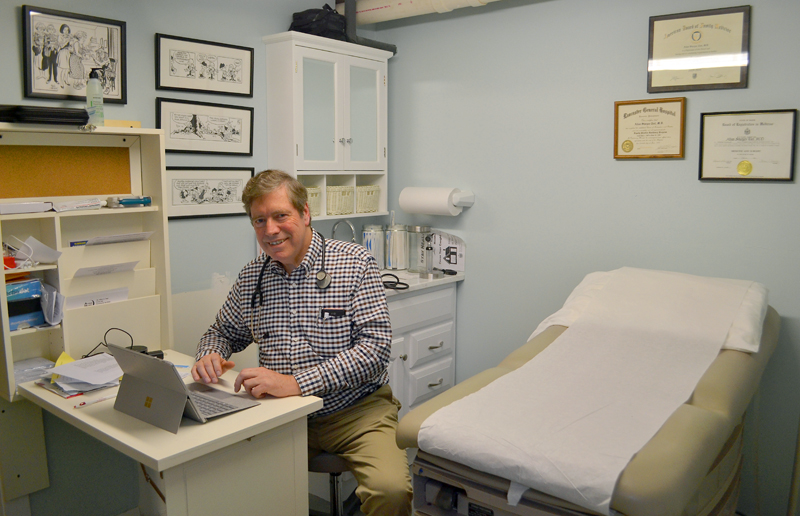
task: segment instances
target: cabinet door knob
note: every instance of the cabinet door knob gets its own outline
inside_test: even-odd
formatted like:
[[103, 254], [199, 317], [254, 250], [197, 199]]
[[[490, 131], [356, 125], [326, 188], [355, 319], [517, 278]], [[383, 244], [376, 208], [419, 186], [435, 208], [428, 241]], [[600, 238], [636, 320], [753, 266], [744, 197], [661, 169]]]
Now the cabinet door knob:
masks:
[[427, 387], [432, 388], [440, 386], [443, 384], [443, 378], [441, 378], [435, 383], [429, 383]]
[[347, 138], [346, 142], [349, 144], [352, 144], [353, 143], [353, 139], [351, 138]]
[[439, 349], [443, 347], [444, 343], [443, 341], [439, 341], [438, 344], [429, 346], [428, 349], [430, 350], [434, 350]]
[[343, 137], [339, 139], [339, 144], [340, 142], [343, 146], [345, 143], [345, 137], [344, 139]]
[[408, 359], [408, 355], [407, 354], [403, 354], [398, 357], [404, 361], [406, 361]]

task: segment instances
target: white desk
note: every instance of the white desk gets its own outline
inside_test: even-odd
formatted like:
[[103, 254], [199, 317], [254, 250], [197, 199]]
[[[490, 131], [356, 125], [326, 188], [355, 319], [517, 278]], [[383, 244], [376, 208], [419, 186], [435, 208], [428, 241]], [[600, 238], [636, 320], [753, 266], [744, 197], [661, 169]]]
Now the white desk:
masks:
[[[308, 515], [307, 435], [306, 416], [322, 407], [322, 400], [316, 397], [294, 397], [262, 400], [260, 406], [217, 418], [203, 425], [184, 418], [176, 435], [114, 410], [114, 400], [103, 401], [80, 409], [73, 408], [79, 402], [114, 394], [114, 390], [105, 390], [69, 399], [64, 399], [28, 381], [18, 387], [19, 394], [60, 418], [144, 465], [166, 498], [166, 505], [148, 484], [140, 482], [140, 510], [143, 515], [162, 514], [187, 516], [202, 514], [255, 514]], [[193, 364], [193, 358], [168, 349], [165, 359], [177, 364]], [[229, 371], [215, 387], [232, 390], [236, 372]]]

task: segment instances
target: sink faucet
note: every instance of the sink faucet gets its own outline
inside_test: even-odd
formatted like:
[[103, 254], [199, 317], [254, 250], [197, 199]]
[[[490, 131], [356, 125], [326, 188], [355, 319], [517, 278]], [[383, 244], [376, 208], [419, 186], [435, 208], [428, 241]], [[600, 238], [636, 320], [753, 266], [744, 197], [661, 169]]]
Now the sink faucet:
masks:
[[352, 224], [349, 220], [343, 219], [345, 220], [340, 220], [336, 222], [337, 223], [333, 226], [332, 235], [332, 239], [336, 239], [336, 231], [338, 226], [343, 222], [344, 222], [350, 227], [352, 235], [352, 242], [356, 244], [355, 230], [354, 226]]

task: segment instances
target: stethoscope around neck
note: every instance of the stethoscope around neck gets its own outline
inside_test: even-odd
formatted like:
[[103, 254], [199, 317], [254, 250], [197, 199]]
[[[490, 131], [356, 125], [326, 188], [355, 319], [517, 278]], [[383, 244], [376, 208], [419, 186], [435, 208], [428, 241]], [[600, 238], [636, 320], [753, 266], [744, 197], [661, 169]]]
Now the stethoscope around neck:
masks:
[[[252, 295], [251, 300], [251, 313], [250, 318], [251, 334], [253, 338], [253, 342], [257, 342], [254, 331], [254, 318], [257, 307], [263, 303], [263, 293], [261, 289], [263, 283], [263, 279], [266, 273], [266, 269], [272, 261], [270, 256], [266, 256], [265, 261], [261, 268], [258, 278], [255, 290]], [[315, 282], [317, 287], [323, 290], [329, 287], [332, 280], [331, 276], [325, 269], [325, 239], [323, 235], [312, 228], [312, 231], [318, 234], [321, 239], [321, 265], [320, 269], [315, 275]]]

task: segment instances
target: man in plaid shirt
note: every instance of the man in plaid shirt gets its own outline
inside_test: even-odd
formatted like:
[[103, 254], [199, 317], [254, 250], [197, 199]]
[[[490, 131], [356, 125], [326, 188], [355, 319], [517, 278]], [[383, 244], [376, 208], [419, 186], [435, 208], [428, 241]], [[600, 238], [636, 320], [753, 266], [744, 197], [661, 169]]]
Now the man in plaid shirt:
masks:
[[258, 345], [260, 367], [242, 369], [233, 385], [237, 393], [241, 387], [255, 397], [272, 396], [315, 395], [324, 399], [324, 407], [308, 417], [309, 457], [324, 451], [342, 456], [350, 465], [359, 485], [356, 490], [364, 515], [407, 515], [411, 513], [411, 485], [405, 452], [397, 447], [395, 437], [399, 405], [388, 384], [391, 329], [384, 289], [374, 257], [358, 244], [326, 240], [311, 228], [306, 188], [290, 175], [269, 169], [249, 180], [241, 196], [264, 254], [247, 265], [239, 275], [215, 321], [201, 339], [192, 371], [194, 380], [216, 384], [219, 376], [235, 366], [229, 357], [254, 342]]

